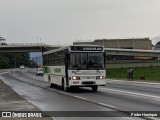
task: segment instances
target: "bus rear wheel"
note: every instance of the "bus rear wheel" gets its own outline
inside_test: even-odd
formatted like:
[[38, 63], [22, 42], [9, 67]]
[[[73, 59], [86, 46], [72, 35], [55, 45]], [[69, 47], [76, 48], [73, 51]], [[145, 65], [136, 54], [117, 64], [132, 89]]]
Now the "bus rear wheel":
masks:
[[55, 86], [51, 83], [51, 79], [49, 75], [48, 80], [48, 81], [50, 88], [53, 88]]
[[96, 92], [98, 89], [98, 85], [93, 86], [91, 87], [93, 92]]
[[50, 87], [50, 88], [54, 88], [54, 86], [51, 82]]

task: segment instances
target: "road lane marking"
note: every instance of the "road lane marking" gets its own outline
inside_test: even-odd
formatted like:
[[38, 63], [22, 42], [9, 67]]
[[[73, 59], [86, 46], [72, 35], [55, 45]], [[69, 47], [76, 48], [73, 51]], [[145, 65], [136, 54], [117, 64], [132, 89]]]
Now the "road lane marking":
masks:
[[117, 107], [107, 104], [103, 103], [97, 103], [103, 106], [105, 106], [111, 108], [117, 109]]
[[[35, 76], [31, 74], [30, 74], [26, 71], [24, 72], [23, 70], [22, 73], [26, 76], [28, 76], [33, 79], [42, 81], [44, 80], [43, 77], [41, 79], [40, 76]], [[35, 79], [35, 78], [36, 78], [37, 79]]]
[[[90, 103], [99, 105], [105, 107], [115, 110], [115, 109], [119, 109], [117, 107], [103, 103], [101, 103], [94, 101], [88, 99], [83, 97], [77, 96], [75, 96], [71, 94], [61, 91], [56, 90], [54, 89], [46, 88], [42, 86], [40, 86], [34, 83], [34, 84], [29, 82], [23, 81], [21, 78], [20, 81], [28, 83], [32, 85], [33, 85], [46, 89], [59, 93], [72, 97], [83, 100]], [[16, 78], [13, 74], [9, 73], [11, 75], [17, 79], [19, 78]]]
[[78, 96], [73, 96], [80, 99], [86, 100], [86, 98]]
[[113, 89], [105, 88], [99, 88], [103, 91], [107, 91], [107, 90], [116, 92], [117, 94], [117, 92], [122, 93], [135, 95], [147, 97], [155, 98], [160, 100], [160, 96], [151, 95], [147, 94], [139, 93], [126, 91]]
[[4, 72], [0, 71], [0, 75], [8, 73], [9, 72]]
[[76, 96], [75, 94], [75, 96], [69, 93], [67, 93], [62, 91], [54, 90], [56, 89], [47, 88], [43, 86], [41, 86], [37, 84], [28, 82], [27, 80], [27, 82], [22, 79], [21, 79], [17, 76], [14, 75], [9, 72], [9, 74], [16, 78], [17, 79], [21, 81], [35, 86], [43, 88], [49, 90], [59, 93], [63, 94], [64, 95], [65, 95], [79, 99], [83, 100], [90, 103], [98, 105], [104, 107], [109, 108], [113, 110], [120, 110], [116, 107], [105, 103], [102, 103], [97, 101], [93, 101], [89, 99], [79, 96]]
[[119, 82], [133, 83], [138, 83], [145, 84], [156, 85], [160, 85], [160, 83], [156, 82], [150, 82], [136, 81], [131, 81], [123, 80], [119, 80], [107, 79], [108, 82], [106, 83], [108, 83], [112, 82], [110, 83]]
[[68, 95], [69, 93], [57, 91], [62, 94]]

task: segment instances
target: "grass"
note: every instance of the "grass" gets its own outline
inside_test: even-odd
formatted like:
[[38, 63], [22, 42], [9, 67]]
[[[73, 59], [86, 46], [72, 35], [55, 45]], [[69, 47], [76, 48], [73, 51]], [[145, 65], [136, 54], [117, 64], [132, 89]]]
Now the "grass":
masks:
[[[149, 67], [134, 67], [133, 70], [134, 71], [133, 74], [133, 79], [136, 80], [151, 81], [160, 81], [160, 66], [154, 66]], [[125, 79], [127, 80], [128, 71], [127, 73], [128, 68], [114, 68], [110, 69], [107, 69], [107, 77], [110, 78]]]
[[1, 79], [0, 81], [0, 85], [3, 85], [4, 83]]

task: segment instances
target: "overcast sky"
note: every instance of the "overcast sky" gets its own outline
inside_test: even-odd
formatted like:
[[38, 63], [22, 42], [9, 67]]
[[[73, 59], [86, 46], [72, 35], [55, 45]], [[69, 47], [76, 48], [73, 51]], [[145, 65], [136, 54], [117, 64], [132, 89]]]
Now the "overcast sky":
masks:
[[117, 38], [141, 38], [148, 37], [152, 38], [160, 35], [160, 0], [0, 0], [0, 35], [7, 38], [7, 42], [17, 43], [21, 42], [41, 42], [49, 44], [58, 44], [65, 45], [72, 44], [73, 41], [80, 40], [91, 40], [104, 38], [108, 39]]

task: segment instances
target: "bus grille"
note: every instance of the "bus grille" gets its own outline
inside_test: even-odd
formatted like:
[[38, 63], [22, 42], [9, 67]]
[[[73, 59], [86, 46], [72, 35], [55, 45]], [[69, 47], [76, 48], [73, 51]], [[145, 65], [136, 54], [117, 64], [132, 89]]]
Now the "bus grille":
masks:
[[95, 82], [93, 81], [84, 81], [86, 82], [82, 82], [82, 84], [95, 84]]
[[96, 79], [96, 76], [80, 76], [81, 79]]

